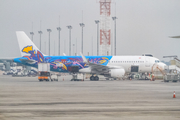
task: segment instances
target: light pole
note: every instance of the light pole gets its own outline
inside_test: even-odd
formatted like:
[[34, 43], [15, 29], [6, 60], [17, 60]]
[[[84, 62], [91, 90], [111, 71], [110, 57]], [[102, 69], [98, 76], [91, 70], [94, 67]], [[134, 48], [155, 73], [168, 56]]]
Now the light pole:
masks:
[[40, 35], [40, 51], [41, 49], [41, 37], [42, 31], [38, 31], [38, 32]]
[[33, 41], [33, 34], [34, 36], [33, 27], [33, 21], [32, 23], [32, 32], [30, 32], [30, 36], [31, 34], [32, 36], [31, 40]]
[[92, 57], [93, 55], [93, 35], [92, 37]]
[[58, 54], [60, 57], [60, 34], [61, 28], [59, 27], [57, 27], [57, 29], [59, 32], [59, 47]]
[[71, 55], [71, 32], [72, 26], [70, 25], [68, 26], [67, 26], [69, 30], [69, 55]]
[[46, 53], [46, 41], [44, 42], [45, 46], [45, 55]]
[[75, 44], [73, 44], [73, 55], [75, 55], [75, 53], [74, 48]]
[[66, 53], [66, 48], [65, 50], [66, 46], [65, 48], [66, 44], [66, 40], [64, 40], [64, 53]]
[[97, 57], [99, 54], [99, 23], [100, 21], [99, 20], [95, 20], [95, 22], [97, 25]]
[[116, 55], [116, 21], [117, 17], [112, 17], [112, 18], [114, 22], [114, 55]]
[[47, 29], [47, 32], [49, 32], [49, 57], [50, 55], [50, 32], [52, 32], [52, 30], [51, 29]]
[[32, 35], [32, 38], [31, 38], [33, 42], [33, 38], [34, 32], [30, 32], [30, 35]]
[[84, 23], [80, 23], [80, 27], [82, 27], [82, 38], [81, 47], [81, 51], [83, 55], [83, 27], [85, 27], [85, 24]]
[[77, 55], [77, 37], [76, 39], [76, 57]]

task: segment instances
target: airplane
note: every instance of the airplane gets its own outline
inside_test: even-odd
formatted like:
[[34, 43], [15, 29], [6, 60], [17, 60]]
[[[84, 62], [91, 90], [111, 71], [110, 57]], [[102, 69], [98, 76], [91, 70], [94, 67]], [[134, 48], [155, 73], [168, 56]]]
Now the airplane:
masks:
[[80, 74], [81, 73], [88, 73], [93, 75], [90, 78], [90, 80], [95, 80], [95, 81], [99, 80], [99, 79], [98, 75], [102, 75], [106, 77], [113, 78], [122, 78], [128, 73], [139, 73], [152, 72], [152, 67], [155, 63], [156, 64], [162, 68], [163, 69], [164, 69], [166, 65], [156, 58], [151, 55], [135, 56], [84, 56], [81, 52], [81, 56], [50, 56], [43, 54], [23, 31], [17, 31], [16, 33], [19, 46], [22, 57], [16, 58], [13, 60], [14, 62], [33, 67], [38, 68], [38, 63], [50, 63], [50, 70], [56, 72], [58, 72], [69, 73], [72, 66], [78, 66]]

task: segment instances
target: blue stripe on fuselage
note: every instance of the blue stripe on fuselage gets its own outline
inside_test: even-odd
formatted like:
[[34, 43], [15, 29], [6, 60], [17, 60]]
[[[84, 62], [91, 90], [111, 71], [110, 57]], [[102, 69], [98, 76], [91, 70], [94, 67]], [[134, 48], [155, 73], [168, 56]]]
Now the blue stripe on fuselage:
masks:
[[[73, 66], [79, 66], [79, 69], [87, 68], [88, 66], [87, 64], [83, 63], [83, 60], [81, 56], [44, 56], [44, 62], [46, 63], [50, 63], [50, 69], [51, 71], [60, 72], [68, 72], [70, 67]], [[98, 64], [103, 65], [105, 65], [106, 66], [111, 58], [113, 57], [111, 56], [86, 56], [86, 58], [89, 62]], [[15, 57], [14, 62], [20, 63], [24, 65], [28, 65], [29, 66], [38, 68], [38, 61], [36, 60], [37, 62], [33, 64], [26, 63], [19, 60], [20, 59], [25, 59], [29, 60], [25, 57], [20, 57], [22, 58], [16, 58]], [[33, 60], [35, 60], [34, 58]]]

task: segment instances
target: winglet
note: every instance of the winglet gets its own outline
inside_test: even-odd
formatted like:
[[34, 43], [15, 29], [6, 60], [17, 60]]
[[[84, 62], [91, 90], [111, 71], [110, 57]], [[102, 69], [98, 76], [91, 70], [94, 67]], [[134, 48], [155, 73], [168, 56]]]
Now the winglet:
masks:
[[67, 54], [63, 53], [64, 56], [67, 56], [65, 55]]
[[82, 53], [80, 51], [80, 54], [82, 57], [84, 63], [90, 63], [88, 61]]

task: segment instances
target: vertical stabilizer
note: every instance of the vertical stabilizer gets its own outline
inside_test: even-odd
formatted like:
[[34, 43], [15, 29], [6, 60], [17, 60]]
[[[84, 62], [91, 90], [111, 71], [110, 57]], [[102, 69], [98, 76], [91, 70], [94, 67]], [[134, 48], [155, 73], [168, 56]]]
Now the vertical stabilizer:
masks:
[[[29, 56], [29, 53], [30, 55], [33, 51], [33, 54], [38, 54], [36, 53], [41, 51], [36, 47], [36, 46], [31, 40], [25, 33], [24, 31], [16, 31], [16, 33], [17, 37], [20, 50], [21, 54], [21, 56]], [[43, 53], [42, 55], [44, 55]]]

